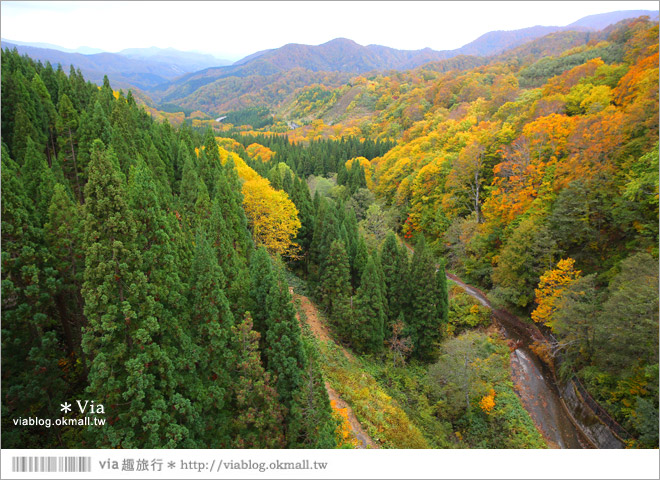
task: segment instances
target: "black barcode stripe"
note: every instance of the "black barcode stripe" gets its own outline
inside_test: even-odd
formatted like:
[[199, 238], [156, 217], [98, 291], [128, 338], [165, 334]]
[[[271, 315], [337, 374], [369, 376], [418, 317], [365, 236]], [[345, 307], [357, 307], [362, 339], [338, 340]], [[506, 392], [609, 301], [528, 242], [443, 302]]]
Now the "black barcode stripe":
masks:
[[78, 456], [72, 457], [38, 456], [40, 457], [30, 456], [23, 456], [19, 457], [12, 457], [12, 472], [91, 472], [91, 457]]

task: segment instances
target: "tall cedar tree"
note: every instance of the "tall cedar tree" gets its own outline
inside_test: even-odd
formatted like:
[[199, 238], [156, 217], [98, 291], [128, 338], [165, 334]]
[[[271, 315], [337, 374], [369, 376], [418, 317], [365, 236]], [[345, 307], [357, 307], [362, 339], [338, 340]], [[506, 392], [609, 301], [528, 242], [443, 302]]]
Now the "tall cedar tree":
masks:
[[289, 417], [289, 429], [287, 433], [288, 444], [289, 448], [328, 449], [337, 447], [335, 436], [337, 424], [332, 415], [332, 409], [321, 371], [318, 349], [311, 338], [302, 337], [302, 344], [307, 362], [302, 374], [301, 388], [296, 392]]
[[396, 236], [393, 232], [389, 232], [381, 246], [380, 255], [380, 261], [384, 279], [384, 294], [387, 300], [387, 309], [386, 338], [390, 337], [392, 333], [392, 326], [397, 320], [404, 306], [402, 300], [403, 289], [407, 280], [407, 275], [402, 275], [402, 258], [399, 251], [404, 246], [399, 246]]
[[193, 341], [195, 345], [192, 363], [196, 365], [195, 378], [191, 379], [194, 387], [191, 397], [196, 414], [206, 425], [198, 433], [197, 440], [202, 448], [228, 448], [231, 442], [229, 428], [232, 413], [227, 408], [231, 383], [229, 372], [232, 367], [231, 349], [231, 328], [235, 323], [223, 290], [224, 278], [211, 244], [207, 238], [206, 231], [202, 229], [196, 236], [196, 249], [191, 272], [191, 287], [190, 304], [192, 308], [192, 323]]
[[27, 197], [35, 203], [36, 224], [41, 225], [45, 223], [48, 213], [48, 209], [53, 193], [55, 183], [55, 179], [53, 173], [49, 167], [45, 156], [38, 148], [31, 138], [28, 138], [26, 147], [24, 163], [21, 169], [21, 173], [26, 190]]
[[301, 332], [283, 272], [280, 268], [275, 277], [271, 277], [271, 286], [266, 299], [267, 324], [265, 353], [267, 369], [272, 375], [277, 377], [277, 389], [280, 400], [290, 414], [294, 397], [301, 387], [303, 379], [303, 373], [307, 366], [301, 341]]
[[265, 247], [260, 246], [252, 256], [250, 262], [250, 281], [251, 279], [249, 309], [254, 320], [254, 329], [261, 334], [262, 344], [265, 342], [268, 323], [267, 297], [274, 282], [274, 275], [271, 259]]
[[369, 257], [369, 254], [366, 243], [363, 236], [358, 234], [356, 245], [355, 255], [352, 267], [352, 285], [356, 291], [361, 284], [361, 280], [364, 274]]
[[232, 236], [226, 225], [226, 221], [224, 217], [227, 213], [220, 200], [217, 196], [213, 201], [210, 222], [212, 244], [217, 254], [218, 263], [222, 269], [225, 280], [224, 288], [232, 310], [235, 316], [244, 314], [248, 307], [248, 295], [250, 278], [245, 258], [239, 255], [233, 245]]
[[318, 286], [323, 276], [323, 271], [325, 267], [325, 263], [332, 241], [339, 238], [339, 227], [333, 206], [329, 201], [324, 198], [320, 201], [318, 210], [316, 216], [316, 220], [312, 242], [310, 248], [310, 282], [314, 288]]
[[129, 205], [136, 223], [136, 247], [142, 258], [141, 267], [147, 281], [147, 291], [153, 302], [152, 306], [154, 316], [158, 319], [159, 331], [151, 337], [161, 348], [158, 362], [161, 366], [161, 376], [158, 380], [160, 389], [168, 404], [175, 406], [167, 414], [172, 419], [166, 435], [167, 441], [166, 445], [173, 447], [182, 444], [192, 446], [188, 437], [186, 410], [189, 400], [183, 386], [187, 383], [181, 374], [188, 363], [185, 359], [185, 354], [191, 343], [190, 334], [185, 321], [188, 313], [185, 293], [188, 289], [180, 277], [181, 263], [177, 248], [176, 233], [178, 226], [172, 215], [162, 210], [158, 198], [160, 185], [155, 182], [151, 171], [141, 158], [130, 169], [128, 192]]
[[32, 199], [28, 198], [17, 164], [12, 160], [3, 143], [2, 152], [2, 349], [3, 358], [2, 379], [2, 407], [3, 447], [23, 448], [27, 446], [42, 447], [63, 447], [60, 427], [45, 429], [38, 427], [10, 428], [10, 419], [34, 416], [49, 417], [67, 397], [70, 378], [62, 374], [57, 361], [66, 356], [54, 320], [49, 314], [56, 283], [55, 272], [46, 265], [48, 254], [44, 246], [43, 230], [34, 223], [36, 217]]
[[340, 331], [344, 330], [342, 323], [344, 319], [348, 317], [349, 313], [351, 296], [350, 269], [346, 252], [342, 241], [338, 240], [334, 240], [331, 245], [319, 291], [321, 304], [327, 309], [328, 313], [335, 324], [340, 327]]
[[265, 371], [262, 365], [259, 347], [259, 333], [252, 329], [252, 320], [248, 312], [244, 319], [239, 325], [232, 327], [232, 347], [233, 355], [231, 365], [231, 402], [229, 408], [233, 415], [230, 426], [232, 448], [284, 448], [285, 440], [282, 429], [284, 418], [284, 413], [279, 401], [270, 373]]
[[67, 174], [68, 178], [73, 180], [74, 188], [77, 197], [82, 203], [82, 189], [79, 174], [76, 156], [76, 146], [77, 130], [79, 125], [78, 120], [78, 114], [74, 108], [68, 96], [65, 94], [60, 97], [58, 108], [57, 128], [59, 133], [60, 149], [60, 162], [65, 173]]
[[409, 281], [410, 301], [407, 319], [407, 329], [406, 334], [410, 336], [414, 346], [413, 354], [416, 358], [426, 361], [433, 360], [441, 335], [440, 320], [437, 307], [438, 297], [436, 282], [436, 266], [430, 251], [427, 247], [424, 238], [420, 235], [416, 245], [411, 264]]
[[314, 209], [311, 196], [307, 184], [296, 176], [293, 183], [293, 190], [290, 196], [296, 207], [299, 213], [299, 218], [301, 222], [301, 227], [297, 233], [296, 242], [300, 246], [304, 256], [306, 259], [312, 241], [314, 229]]
[[82, 246], [84, 230], [83, 206], [74, 201], [70, 194], [62, 184], [58, 183], [54, 186], [54, 191], [48, 211], [48, 220], [44, 227], [46, 243], [50, 253], [53, 267], [57, 270], [60, 281], [54, 299], [69, 354], [75, 352], [76, 358], [81, 358], [82, 366], [86, 371], [86, 360], [81, 348], [82, 334], [82, 329], [85, 323], [83, 312], [84, 303], [80, 291], [82, 286], [85, 260]]
[[161, 328], [142, 268], [142, 257], [138, 248], [135, 219], [127, 202], [128, 198], [122, 175], [118, 171], [101, 141], [97, 140], [93, 143], [89, 174], [89, 180], [85, 188], [85, 232], [83, 246], [86, 257], [86, 265], [82, 290], [88, 324], [83, 336], [83, 349], [90, 358], [88, 395], [106, 407], [108, 422], [100, 433], [97, 427], [89, 431], [90, 440], [98, 446], [130, 448], [157, 448], [172, 442], [168, 435], [179, 430], [171, 414], [173, 406], [168, 398], [167, 385], [171, 377], [168, 354], [158, 342]]
[[383, 303], [383, 289], [380, 276], [373, 258], [369, 256], [353, 305], [352, 324], [349, 328], [350, 332], [345, 332], [349, 338], [352, 346], [360, 353], [376, 353], [382, 350], [384, 339], [384, 332], [385, 310]]

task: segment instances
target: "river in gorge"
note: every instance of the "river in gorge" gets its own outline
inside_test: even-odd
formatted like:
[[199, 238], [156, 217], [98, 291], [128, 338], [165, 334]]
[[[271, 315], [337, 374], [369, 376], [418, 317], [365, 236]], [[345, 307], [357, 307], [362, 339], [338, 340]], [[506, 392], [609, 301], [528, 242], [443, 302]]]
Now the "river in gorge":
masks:
[[453, 275], [447, 274], [448, 278], [460, 286], [470, 295], [492, 311], [494, 320], [506, 338], [517, 343], [518, 347], [511, 353], [511, 365], [514, 384], [524, 406], [550, 446], [556, 448], [593, 448], [592, 444], [571, 420], [567, 411], [560, 398], [560, 394], [552, 375], [535, 354], [528, 347], [530, 340], [528, 334], [519, 325], [519, 321], [506, 311], [494, 309], [486, 297], [481, 291], [466, 284]]

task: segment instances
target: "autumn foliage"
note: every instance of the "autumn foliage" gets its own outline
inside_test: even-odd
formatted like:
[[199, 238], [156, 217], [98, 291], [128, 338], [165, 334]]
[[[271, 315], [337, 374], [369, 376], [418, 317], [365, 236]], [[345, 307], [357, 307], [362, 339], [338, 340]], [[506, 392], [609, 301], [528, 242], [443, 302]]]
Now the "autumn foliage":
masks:
[[547, 271], [540, 279], [538, 287], [535, 291], [537, 307], [531, 314], [532, 319], [536, 322], [551, 326], [552, 322], [552, 317], [556, 309], [556, 302], [567, 287], [580, 277], [581, 272], [574, 269], [575, 260], [568, 258], [559, 261], [555, 269]]

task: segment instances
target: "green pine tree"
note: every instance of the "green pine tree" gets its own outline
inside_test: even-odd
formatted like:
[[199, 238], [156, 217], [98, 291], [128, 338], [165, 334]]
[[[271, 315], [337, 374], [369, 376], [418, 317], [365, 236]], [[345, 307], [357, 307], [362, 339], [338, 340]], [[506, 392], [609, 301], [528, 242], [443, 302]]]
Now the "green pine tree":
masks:
[[159, 387], [166, 364], [166, 354], [157, 341], [161, 328], [155, 315], [154, 300], [148, 293], [147, 279], [142, 271], [142, 258], [138, 249], [135, 219], [129, 206], [127, 193], [123, 178], [101, 141], [97, 140], [93, 145], [89, 172], [89, 180], [85, 188], [85, 232], [83, 245], [86, 261], [82, 293], [85, 303], [84, 313], [89, 323], [83, 335], [83, 350], [90, 360], [88, 395], [106, 406], [106, 415], [110, 419], [100, 433], [97, 427], [89, 430], [90, 441], [98, 446], [132, 448], [156, 448], [168, 443], [164, 435], [171, 430], [171, 408], [167, 396]]
[[231, 413], [227, 406], [230, 397], [231, 379], [229, 373], [232, 363], [230, 344], [231, 340], [231, 331], [234, 321], [229, 305], [222, 287], [225, 281], [214, 251], [205, 231], [201, 230], [196, 237], [196, 249], [191, 271], [190, 303], [192, 310], [191, 320], [194, 346], [191, 361], [197, 367], [190, 383], [192, 391], [191, 396], [196, 414], [205, 424], [195, 435], [198, 444], [204, 448], [229, 448], [231, 441], [229, 427], [231, 420]]
[[271, 286], [266, 299], [267, 323], [265, 338], [265, 354], [267, 370], [277, 379], [276, 387], [281, 402], [290, 413], [294, 397], [302, 386], [303, 372], [307, 367], [301, 340], [301, 332], [284, 275], [280, 268], [272, 279]]
[[353, 305], [352, 324], [349, 329], [349, 337], [351, 345], [360, 353], [377, 353], [382, 350], [384, 339], [385, 308], [382, 296], [382, 287], [380, 278], [373, 258], [369, 256]]
[[249, 309], [254, 320], [254, 329], [261, 334], [262, 342], [265, 342], [268, 325], [267, 321], [268, 317], [268, 311], [266, 305], [266, 301], [274, 281], [274, 276], [272, 262], [265, 247], [261, 246], [255, 251], [250, 260], [250, 296]]
[[343, 242], [336, 240], [331, 244], [329, 253], [319, 291], [319, 298], [321, 303], [327, 310], [330, 317], [339, 328], [340, 333], [344, 336], [344, 321], [349, 314], [351, 294], [350, 271], [348, 259]]
[[335, 431], [338, 423], [333, 419], [330, 402], [321, 371], [318, 349], [311, 338], [302, 337], [302, 343], [306, 359], [306, 367], [302, 373], [302, 386], [296, 393], [289, 417], [289, 428], [287, 434], [289, 448], [328, 449], [337, 447], [335, 436]]
[[432, 360], [435, 356], [437, 348], [441, 335], [441, 322], [438, 312], [437, 304], [439, 299], [436, 284], [436, 266], [430, 251], [427, 247], [424, 239], [421, 235], [416, 245], [410, 268], [410, 274], [408, 282], [410, 294], [407, 318], [407, 329], [406, 334], [410, 335], [414, 348], [413, 354], [416, 358], [426, 361]]
[[233, 355], [231, 365], [231, 403], [228, 408], [232, 413], [231, 428], [231, 448], [284, 448], [286, 444], [283, 432], [284, 413], [277, 396], [270, 373], [265, 371], [262, 365], [259, 348], [259, 333], [252, 329], [252, 320], [249, 313], [239, 325], [232, 327], [232, 345]]
[[28, 137], [26, 146], [25, 159], [21, 171], [27, 195], [35, 204], [35, 212], [37, 216], [37, 224], [42, 225], [46, 221], [55, 183], [55, 179], [53, 173], [47, 163], [45, 156], [37, 147], [37, 145]]

